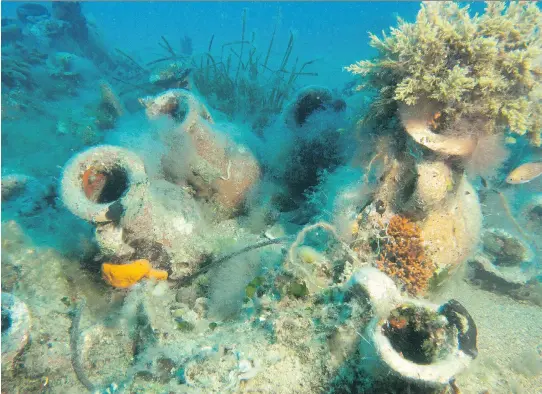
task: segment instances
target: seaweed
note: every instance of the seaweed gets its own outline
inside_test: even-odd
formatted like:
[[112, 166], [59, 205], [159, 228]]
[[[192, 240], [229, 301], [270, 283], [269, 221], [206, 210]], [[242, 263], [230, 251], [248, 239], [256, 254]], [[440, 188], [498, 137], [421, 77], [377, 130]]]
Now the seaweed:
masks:
[[142, 72], [146, 72], [147, 70], [144, 68], [138, 63], [129, 55], [127, 54], [123, 51], [117, 48], [115, 50], [120, 54], [126, 58], [138, 69]]
[[[212, 35], [206, 52], [199, 56], [199, 62], [194, 58], [192, 62], [194, 67], [194, 82], [199, 91], [210, 101], [213, 106], [233, 117], [240, 116], [246, 119], [253, 117], [260, 120], [280, 112], [296, 87], [297, 79], [301, 76], [317, 76], [317, 72], [304, 72], [305, 68], [315, 63], [318, 59], [307, 61], [298, 69], [299, 59], [296, 59], [292, 67], [288, 67], [293, 52], [295, 40], [294, 35], [290, 32], [289, 39], [277, 69], [270, 68], [271, 52], [274, 45], [277, 26], [275, 26], [265, 53], [259, 53], [255, 45], [255, 33], [247, 40], [247, 13], [245, 8], [242, 15], [242, 24], [240, 40], [223, 43], [220, 47], [220, 54], [215, 56], [212, 52], [215, 35]], [[237, 62], [237, 66], [232, 66], [232, 58]]]
[[362, 77], [362, 83], [357, 89], [373, 88], [379, 94], [368, 116], [364, 120], [386, 125], [395, 117], [398, 103], [408, 106], [421, 104], [433, 108], [442, 115], [441, 124], [449, 127], [461, 121], [484, 120], [485, 124], [475, 134], [496, 134], [508, 130], [520, 135], [526, 135], [534, 146], [542, 145], [542, 101], [540, 95], [542, 88], [542, 69], [539, 58], [542, 53], [542, 12], [535, 3], [523, 2], [487, 2], [485, 14], [469, 16], [469, 6], [462, 7], [454, 2], [424, 2], [415, 23], [408, 23], [399, 18], [397, 28], [392, 28], [390, 35], [383, 34], [382, 38], [370, 33], [371, 45], [379, 54], [374, 60], [360, 61], [344, 69]]

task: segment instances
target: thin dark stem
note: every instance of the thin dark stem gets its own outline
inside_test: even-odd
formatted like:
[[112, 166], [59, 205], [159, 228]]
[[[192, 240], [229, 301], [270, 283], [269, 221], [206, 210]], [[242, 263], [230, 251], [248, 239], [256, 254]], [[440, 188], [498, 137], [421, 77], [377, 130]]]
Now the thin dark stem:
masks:
[[214, 34], [213, 34], [210, 40], [208, 47], [208, 52], [212, 51], [211, 50], [215, 35], [214, 37]]
[[167, 40], [164, 36], [161, 36], [161, 37], [165, 44], [165, 46], [162, 45], [175, 59], [177, 56], [173, 49]]
[[247, 246], [239, 250], [230, 253], [223, 256], [216, 260], [210, 262], [201, 267], [198, 272], [182, 279], [177, 283], [183, 286], [189, 284], [194, 279], [202, 274], [206, 273], [211, 269], [219, 266], [226, 261], [232, 258], [256, 249], [271, 245], [278, 244], [290, 241], [294, 239], [294, 237], [290, 236], [283, 237], [262, 241], [252, 245]]
[[161, 58], [150, 62], [146, 64], [148, 66], [153, 65], [160, 62], [174, 60], [174, 58], [172, 57], [164, 57], [166, 58]]
[[271, 51], [274, 40], [277, 25], [275, 24], [272, 36], [270, 41], [265, 59], [263, 66], [265, 68], [267, 68], [267, 66]]
[[238, 77], [241, 69], [242, 63], [242, 57], [244, 48], [245, 38], [246, 20], [246, 16], [247, 10], [245, 7], [243, 10], [242, 26], [241, 47], [239, 59], [238, 69], [237, 70], [235, 80], [235, 84], [237, 84]]
[[129, 60], [138, 68], [143, 71], [146, 71], [143, 67], [136, 62], [133, 58], [121, 50], [117, 48], [116, 47], [116, 51], [120, 54], [127, 58]]
[[294, 33], [290, 32], [290, 37], [283, 59], [279, 68], [279, 70], [284, 70], [285, 67], [287, 63], [293, 49], [294, 39], [293, 34]]

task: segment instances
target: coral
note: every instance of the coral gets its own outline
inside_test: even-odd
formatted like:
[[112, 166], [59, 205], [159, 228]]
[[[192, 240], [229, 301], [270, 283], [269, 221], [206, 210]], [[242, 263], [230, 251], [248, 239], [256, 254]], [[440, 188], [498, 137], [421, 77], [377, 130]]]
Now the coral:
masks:
[[412, 294], [417, 294], [424, 293], [429, 285], [429, 281], [435, 272], [435, 265], [425, 253], [420, 227], [408, 219], [402, 216], [396, 215], [391, 218], [386, 231], [388, 237], [384, 243], [377, 261], [378, 268], [384, 272], [402, 283], [406, 291]]
[[438, 126], [448, 125], [462, 119], [485, 119], [485, 127], [475, 131], [479, 134], [495, 134], [506, 128], [520, 135], [527, 134], [532, 144], [536, 146], [541, 146], [542, 112], [542, 103], [540, 99], [542, 70], [540, 60], [542, 52], [542, 12], [535, 3], [517, 3], [488, 2], [484, 14], [470, 17], [468, 7], [460, 7], [456, 2], [425, 2], [419, 12], [415, 23], [408, 23], [400, 19], [398, 28], [392, 28], [391, 35], [380, 38], [371, 34], [371, 45], [379, 51], [378, 57], [371, 61], [360, 61], [345, 68], [351, 72], [365, 77], [366, 86], [377, 89], [380, 93], [369, 115], [386, 124], [394, 118], [397, 104], [414, 105], [421, 102], [429, 101], [438, 115]]
[[144, 278], [153, 278], [159, 280], [166, 280], [168, 276], [167, 271], [157, 270], [153, 269], [148, 260], [141, 259], [143, 260], [137, 260], [128, 264], [117, 265], [106, 263], [102, 264], [102, 272], [104, 280], [114, 287], [119, 288], [127, 288], [132, 286]]

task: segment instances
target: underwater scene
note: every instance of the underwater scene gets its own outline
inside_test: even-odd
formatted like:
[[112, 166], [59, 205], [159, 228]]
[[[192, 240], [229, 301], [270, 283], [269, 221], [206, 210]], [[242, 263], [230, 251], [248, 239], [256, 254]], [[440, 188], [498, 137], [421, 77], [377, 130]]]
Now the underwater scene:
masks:
[[535, 2], [2, 2], [1, 7], [1, 394], [86, 393], [455, 394], [542, 393], [542, 7]]

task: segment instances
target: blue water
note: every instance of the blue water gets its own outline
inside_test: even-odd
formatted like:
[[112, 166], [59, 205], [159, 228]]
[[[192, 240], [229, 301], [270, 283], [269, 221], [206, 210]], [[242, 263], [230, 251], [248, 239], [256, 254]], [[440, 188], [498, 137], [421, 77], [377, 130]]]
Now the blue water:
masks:
[[[307, 3], [303, 2], [184, 2], [180, 4], [172, 2], [135, 2], [128, 5], [117, 2], [85, 2], [85, 12], [97, 21], [111, 47], [119, 47], [127, 51], [133, 51], [144, 60], [151, 59], [158, 51], [157, 45], [162, 34], [174, 42], [187, 33], [192, 39], [195, 51], [205, 50], [213, 33], [224, 43], [240, 39], [241, 29], [241, 16], [244, 8], [248, 9], [247, 33], [255, 32], [257, 45], [266, 49], [277, 18], [279, 22], [276, 37], [277, 45], [274, 50], [275, 56], [281, 56], [291, 31], [295, 32], [297, 40], [295, 54], [302, 59], [322, 59], [318, 69], [321, 76], [313, 82], [339, 86], [349, 78], [342, 70], [343, 65], [350, 64], [366, 54], [372, 55], [367, 38], [369, 32], [379, 32], [393, 24], [397, 15], [413, 19], [419, 7], [418, 3], [412, 2], [371, 3], [343, 2], [338, 3], [324, 2]], [[17, 3], [3, 2], [2, 7], [3, 16], [14, 16]]]
[[[526, 183], [509, 183], [506, 176], [521, 164], [542, 162], [542, 151], [517, 134], [507, 132], [506, 149], [503, 137], [466, 166], [457, 157], [441, 157], [392, 132], [381, 138], [383, 124], [361, 125], [358, 121], [369, 114], [379, 92], [354, 89], [363, 80], [343, 69], [357, 61], [373, 59], [379, 52], [370, 45], [369, 32], [380, 36], [401, 19], [414, 24], [421, 2], [85, 2], [70, 7], [8, 1], [1, 3], [2, 27], [2, 393], [218, 393], [241, 392], [290, 393], [415, 393], [458, 392], [453, 379], [431, 386], [382, 368], [369, 348], [375, 340], [368, 334], [378, 309], [369, 289], [353, 296], [348, 288], [353, 272], [371, 265], [384, 270], [404, 294], [412, 290], [381, 263], [393, 245], [415, 244], [407, 258], [425, 259], [423, 253], [445, 260], [457, 250], [462, 269], [445, 269], [444, 282], [414, 296], [432, 303], [442, 316], [447, 307], [477, 323], [453, 345], [470, 356], [479, 354], [477, 369], [466, 369], [457, 384], [463, 393], [537, 393], [542, 384], [542, 177], [533, 172]], [[438, 163], [453, 174], [429, 190], [460, 202], [432, 204], [431, 210], [445, 212], [442, 224], [426, 231], [428, 212], [415, 211], [422, 197], [416, 188], [421, 165]], [[388, 231], [392, 211], [402, 213], [426, 239], [412, 237], [399, 243]], [[412, 333], [394, 348], [403, 357], [420, 350], [420, 334]], [[382, 330], [401, 330], [407, 311], [385, 317]], [[114, 270], [138, 265], [145, 273], [125, 275]], [[482, 2], [470, 3], [470, 16], [485, 11]], [[402, 197], [386, 199], [388, 186]], [[464, 128], [477, 127], [479, 119], [469, 119]], [[437, 123], [442, 112], [433, 110], [433, 122]], [[442, 323], [416, 323], [425, 329]], [[174, 105], [159, 104], [167, 96]], [[457, 235], [459, 242], [445, 243]]]

